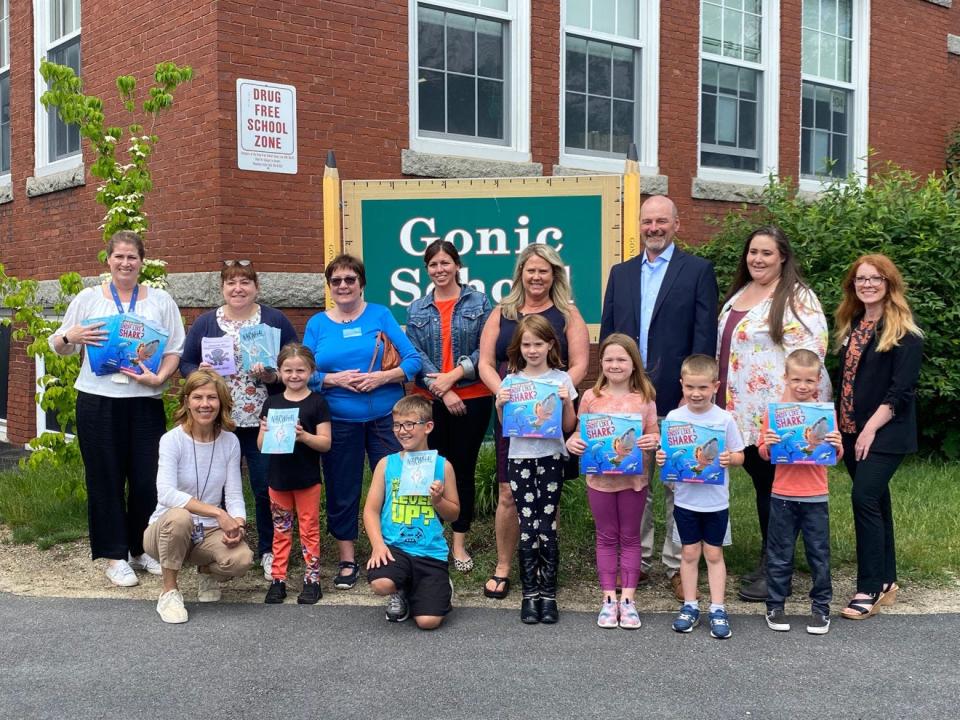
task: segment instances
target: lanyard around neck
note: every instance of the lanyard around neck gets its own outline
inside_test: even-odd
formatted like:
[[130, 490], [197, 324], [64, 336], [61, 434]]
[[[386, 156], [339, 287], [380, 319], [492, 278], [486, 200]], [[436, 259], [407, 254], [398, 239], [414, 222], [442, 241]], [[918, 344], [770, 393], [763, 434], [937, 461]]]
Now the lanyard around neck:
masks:
[[[120, 314], [124, 314], [124, 309], [117, 290], [113, 282], [110, 283], [110, 288], [112, 296]], [[133, 290], [131, 295], [128, 312], [132, 313], [134, 312], [138, 296], [139, 289], [139, 285], [136, 285]]]
[[210, 460], [208, 466], [202, 488], [200, 484], [198, 462], [196, 448], [196, 442], [191, 431], [190, 435], [192, 443], [197, 492], [196, 499], [201, 502], [205, 502], [203, 498], [210, 476], [216, 447], [216, 435], [211, 450]]

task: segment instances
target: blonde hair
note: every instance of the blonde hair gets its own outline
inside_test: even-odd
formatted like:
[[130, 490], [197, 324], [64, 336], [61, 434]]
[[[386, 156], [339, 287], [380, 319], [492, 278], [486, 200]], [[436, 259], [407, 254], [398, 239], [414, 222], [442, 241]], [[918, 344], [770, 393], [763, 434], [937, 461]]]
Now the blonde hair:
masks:
[[422, 421], [432, 421], [433, 417], [432, 408], [432, 402], [426, 398], [420, 395], [406, 395], [398, 400], [392, 408], [392, 414], [400, 416], [409, 415], [415, 415]]
[[524, 369], [528, 362], [522, 357], [521, 347], [523, 334], [528, 331], [543, 341], [552, 343], [547, 355], [546, 362], [549, 368], [559, 368], [563, 366], [559, 351], [559, 342], [555, 330], [548, 320], [538, 314], [524, 316], [518, 323], [516, 329], [506, 352], [509, 372], [517, 372]]
[[822, 367], [822, 362], [818, 354], [810, 350], [801, 348], [793, 351], [785, 358], [785, 371], [798, 368], [815, 369], [820, 370]]
[[844, 279], [842, 286], [843, 297], [835, 314], [836, 326], [834, 337], [838, 352], [850, 334], [854, 320], [865, 314], [865, 306], [855, 293], [855, 277], [860, 266], [867, 264], [874, 266], [886, 282], [886, 294], [883, 300], [883, 313], [881, 321], [878, 326], [877, 351], [886, 352], [899, 345], [901, 339], [909, 333], [923, 338], [923, 332], [915, 323], [912, 312], [906, 299], [906, 285], [900, 272], [889, 258], [882, 254], [866, 254], [856, 260]]
[[[606, 338], [599, 347], [598, 358], [602, 361], [606, 349], [612, 345], [620, 347], [627, 353], [634, 365], [629, 379], [629, 388], [632, 393], [640, 394], [646, 402], [654, 402], [656, 395], [655, 388], [645, 372], [636, 342], [630, 337], [621, 333], [613, 333]], [[595, 394], [600, 395], [609, 382], [603, 372], [601, 367], [601, 371], [593, 388]]]
[[682, 363], [680, 372], [681, 378], [689, 376], [703, 376], [710, 377], [712, 381], [717, 381], [719, 377], [719, 370], [717, 362], [715, 358], [711, 356], [702, 354], [695, 354], [687, 357]]
[[173, 417], [175, 423], [182, 426], [189, 435], [192, 431], [192, 418], [187, 407], [189, 396], [196, 390], [209, 384], [215, 385], [220, 407], [219, 413], [214, 423], [215, 434], [219, 434], [220, 430], [233, 431], [236, 425], [231, 416], [233, 402], [228, 388], [222, 377], [214, 371], [207, 369], [199, 369], [189, 374], [178, 394], [179, 406], [176, 410]]
[[511, 320], [517, 320], [520, 309], [525, 304], [525, 292], [522, 281], [523, 270], [526, 263], [531, 257], [536, 256], [547, 262], [552, 268], [552, 284], [549, 291], [551, 302], [562, 313], [565, 318], [569, 319], [573, 305], [572, 291], [567, 276], [564, 264], [556, 250], [550, 246], [542, 243], [528, 244], [519, 255], [514, 272], [511, 290], [501, 302], [500, 307], [501, 316]]
[[316, 371], [316, 363], [314, 354], [311, 349], [299, 343], [293, 342], [289, 342], [279, 351], [277, 362], [277, 370], [281, 369], [285, 361], [294, 358], [301, 358], [308, 367], [311, 374]]

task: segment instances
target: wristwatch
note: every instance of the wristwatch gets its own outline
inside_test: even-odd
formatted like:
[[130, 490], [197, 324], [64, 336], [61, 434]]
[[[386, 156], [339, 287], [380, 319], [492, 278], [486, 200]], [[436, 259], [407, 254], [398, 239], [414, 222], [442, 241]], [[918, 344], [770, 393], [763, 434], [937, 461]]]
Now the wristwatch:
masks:
[[70, 345], [73, 344], [69, 341], [68, 336], [66, 332], [62, 333], [62, 337], [64, 345]]

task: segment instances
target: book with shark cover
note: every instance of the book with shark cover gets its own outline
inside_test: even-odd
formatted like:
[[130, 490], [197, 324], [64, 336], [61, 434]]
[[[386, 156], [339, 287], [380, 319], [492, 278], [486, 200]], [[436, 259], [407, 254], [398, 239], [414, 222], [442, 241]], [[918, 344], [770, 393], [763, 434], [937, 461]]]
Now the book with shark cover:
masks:
[[559, 385], [553, 382], [515, 376], [509, 376], [503, 383], [510, 389], [510, 400], [504, 405], [502, 423], [503, 437], [549, 438], [562, 439], [562, 422], [563, 404], [558, 395]]
[[769, 429], [780, 436], [780, 442], [770, 446], [770, 461], [774, 464], [800, 464], [837, 465], [836, 449], [825, 440], [827, 433], [836, 430], [835, 409], [833, 403], [805, 402], [780, 402], [768, 404]]
[[662, 429], [663, 450], [667, 458], [661, 472], [662, 482], [683, 482], [722, 485], [725, 479], [724, 469], [719, 465], [719, 456], [725, 449], [726, 440], [724, 430], [697, 425], [686, 421], [665, 420]]
[[640, 474], [643, 470], [643, 451], [637, 447], [637, 441], [643, 434], [643, 416], [635, 413], [612, 414], [588, 413], [580, 416], [580, 435], [587, 447], [580, 460], [580, 471], [585, 474]]

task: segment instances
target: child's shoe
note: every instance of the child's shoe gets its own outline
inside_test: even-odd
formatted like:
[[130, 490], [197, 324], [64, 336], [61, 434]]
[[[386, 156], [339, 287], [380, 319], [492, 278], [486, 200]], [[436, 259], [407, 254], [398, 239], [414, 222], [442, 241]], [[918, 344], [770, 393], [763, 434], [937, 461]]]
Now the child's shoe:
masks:
[[618, 605], [616, 601], [612, 600], [605, 600], [602, 604], [600, 612], [597, 619], [597, 625], [602, 628], [614, 628], [618, 626]]
[[782, 608], [775, 608], [767, 611], [766, 616], [766, 623], [771, 630], [782, 632], [786, 632], [790, 631], [791, 627]]
[[628, 599], [624, 599], [619, 604], [619, 627], [623, 629], [637, 629], [641, 627], [641, 622], [639, 614], [634, 603]]
[[817, 612], [814, 612], [808, 621], [806, 629], [809, 634], [820, 635], [828, 634], [830, 627], [830, 619], [829, 615], [825, 615]]
[[287, 595], [285, 581], [274, 579], [271, 584], [266, 594], [264, 602], [267, 604], [282, 604]]
[[406, 594], [402, 589], [396, 593], [391, 594], [386, 607], [385, 616], [387, 621], [397, 623], [405, 621], [409, 616], [409, 606], [405, 596]]
[[305, 581], [301, 592], [297, 598], [297, 604], [316, 604], [322, 597], [322, 591], [319, 582], [311, 582]]
[[690, 606], [684, 605], [673, 622], [672, 627], [676, 632], [687, 633], [691, 632], [699, 623], [700, 617], [700, 613], [699, 609]]
[[719, 639], [727, 639], [732, 635], [727, 614], [724, 609], [717, 609], [709, 613], [710, 633], [712, 637]]

